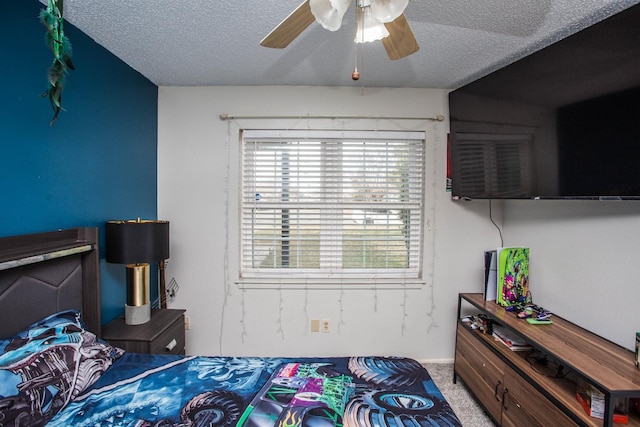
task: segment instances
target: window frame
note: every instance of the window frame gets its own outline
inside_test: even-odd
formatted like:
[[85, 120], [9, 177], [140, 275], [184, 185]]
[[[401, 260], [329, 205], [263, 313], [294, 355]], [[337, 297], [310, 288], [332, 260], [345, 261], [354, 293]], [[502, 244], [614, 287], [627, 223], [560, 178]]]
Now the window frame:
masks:
[[[239, 186], [240, 190], [239, 217], [238, 227], [239, 241], [238, 284], [242, 287], [268, 287], [272, 285], [291, 287], [307, 287], [316, 285], [323, 288], [335, 286], [387, 286], [420, 287], [424, 285], [423, 270], [423, 261], [425, 248], [424, 231], [426, 224], [425, 206], [427, 202], [426, 187], [425, 183], [427, 163], [426, 135], [425, 131], [399, 131], [319, 130], [304, 130], [242, 129], [240, 136], [240, 156], [239, 160], [240, 174]], [[249, 138], [254, 144], [259, 138], [266, 141], [260, 143], [267, 144], [269, 140], [287, 141], [317, 139], [341, 140], [338, 144], [343, 144], [345, 140], [408, 141], [406, 145], [420, 143], [420, 171], [412, 177], [419, 180], [419, 202], [412, 204], [412, 211], [419, 219], [409, 235], [412, 245], [417, 245], [416, 255], [411, 255], [412, 248], [407, 248], [407, 255], [410, 259], [408, 268], [391, 268], [377, 269], [369, 268], [329, 269], [289, 268], [254, 268], [249, 266], [244, 255], [246, 240], [244, 235], [245, 223], [244, 213], [248, 209], [245, 194], [245, 181], [247, 173], [245, 159]], [[402, 204], [402, 208], [407, 208], [407, 204]]]

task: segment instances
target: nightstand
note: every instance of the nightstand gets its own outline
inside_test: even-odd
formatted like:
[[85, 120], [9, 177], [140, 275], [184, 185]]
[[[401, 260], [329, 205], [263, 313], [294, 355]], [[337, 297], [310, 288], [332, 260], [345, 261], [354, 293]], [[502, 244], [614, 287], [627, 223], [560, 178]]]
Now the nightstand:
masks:
[[174, 309], [153, 309], [150, 322], [139, 325], [127, 325], [123, 318], [117, 318], [102, 328], [102, 339], [117, 347], [121, 348], [127, 352], [165, 354], [185, 354], [185, 343], [184, 310]]

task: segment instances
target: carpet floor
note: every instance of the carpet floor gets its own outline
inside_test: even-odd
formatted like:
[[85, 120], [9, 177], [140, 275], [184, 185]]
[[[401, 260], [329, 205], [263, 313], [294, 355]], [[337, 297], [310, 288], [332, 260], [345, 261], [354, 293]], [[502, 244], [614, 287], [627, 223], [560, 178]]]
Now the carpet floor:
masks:
[[495, 427], [495, 424], [471, 395], [464, 384], [460, 380], [453, 384], [453, 364], [447, 363], [429, 363], [424, 365], [434, 381], [453, 409], [464, 427]]

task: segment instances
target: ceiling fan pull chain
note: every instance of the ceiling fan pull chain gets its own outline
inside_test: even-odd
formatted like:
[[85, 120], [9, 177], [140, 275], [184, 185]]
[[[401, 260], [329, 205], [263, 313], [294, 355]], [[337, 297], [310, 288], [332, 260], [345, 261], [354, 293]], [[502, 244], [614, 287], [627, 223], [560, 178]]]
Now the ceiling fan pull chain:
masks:
[[[352, 80], [356, 81], [359, 80], [360, 76], [360, 72], [358, 70], [358, 44], [354, 42], [354, 70], [352, 73]], [[357, 3], [356, 5], [356, 11], [355, 15], [356, 23], [356, 36], [354, 37], [357, 37], [357, 32], [359, 15], [358, 11], [359, 9]]]

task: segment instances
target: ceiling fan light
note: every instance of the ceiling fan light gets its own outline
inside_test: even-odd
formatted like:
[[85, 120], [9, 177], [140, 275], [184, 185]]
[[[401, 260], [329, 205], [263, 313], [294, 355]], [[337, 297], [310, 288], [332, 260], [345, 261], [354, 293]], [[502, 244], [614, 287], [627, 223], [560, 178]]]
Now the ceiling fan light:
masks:
[[332, 31], [337, 31], [341, 26], [343, 17], [351, 2], [351, 0], [310, 0], [309, 4], [311, 11], [317, 22], [321, 24], [326, 29]]
[[358, 43], [372, 42], [389, 36], [389, 32], [383, 23], [373, 18], [368, 7], [358, 11], [361, 15], [357, 21], [357, 27], [356, 34], [354, 41]]
[[384, 23], [388, 23], [393, 21], [403, 13], [408, 4], [409, 0], [372, 0], [370, 7], [372, 17], [377, 20]]

